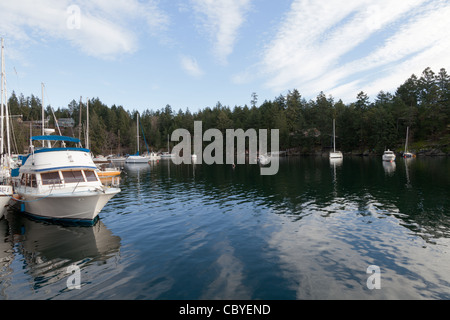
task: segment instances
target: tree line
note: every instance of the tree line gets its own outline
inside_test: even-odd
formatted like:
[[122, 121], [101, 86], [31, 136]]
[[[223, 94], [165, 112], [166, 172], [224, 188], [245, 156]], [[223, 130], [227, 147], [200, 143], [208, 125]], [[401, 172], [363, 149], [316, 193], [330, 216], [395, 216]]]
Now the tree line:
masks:
[[[346, 104], [321, 91], [315, 99], [306, 100], [297, 89], [258, 104], [258, 95], [253, 92], [249, 105], [229, 107], [218, 102], [214, 107], [207, 107], [193, 113], [188, 109], [175, 112], [169, 104], [162, 109], [152, 110], [148, 109], [139, 115], [141, 140], [140, 145], [141, 151], [149, 150], [160, 151], [167, 149], [167, 138], [176, 128], [188, 129], [193, 135], [194, 121], [202, 121], [204, 130], [215, 128], [225, 132], [226, 129], [280, 129], [280, 150], [296, 150], [301, 153], [308, 153], [327, 150], [332, 146], [332, 121], [336, 119], [336, 139], [337, 147], [344, 152], [362, 152], [366, 150], [376, 153], [380, 153], [387, 148], [393, 149], [400, 148], [405, 142], [406, 128], [410, 126], [410, 142], [420, 144], [446, 139], [448, 149], [450, 104], [450, 77], [444, 67], [437, 73], [427, 67], [419, 77], [414, 74], [398, 87], [395, 93], [380, 91], [372, 102], [365, 92], [358, 93], [354, 102]], [[95, 154], [134, 154], [137, 148], [136, 135], [137, 111], [114, 105], [110, 107], [101, 102], [99, 98], [89, 99], [89, 137], [91, 150]], [[20, 154], [27, 148], [30, 135], [40, 134], [40, 128], [33, 127], [30, 121], [39, 121], [41, 117], [41, 100], [35, 96], [25, 97], [12, 92], [8, 102], [12, 118], [14, 145]], [[79, 138], [85, 140], [87, 103], [73, 99], [66, 107], [54, 110], [48, 105], [44, 115], [49, 118], [49, 123], [55, 127], [54, 119], [69, 118], [74, 120], [74, 127], [62, 128], [62, 134]]]

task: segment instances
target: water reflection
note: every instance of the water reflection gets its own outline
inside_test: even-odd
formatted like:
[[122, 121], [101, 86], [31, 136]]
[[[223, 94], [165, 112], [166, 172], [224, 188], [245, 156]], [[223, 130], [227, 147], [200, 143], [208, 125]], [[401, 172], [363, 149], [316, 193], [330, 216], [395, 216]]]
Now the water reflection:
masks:
[[256, 208], [265, 207], [277, 214], [284, 214], [296, 219], [308, 216], [315, 210], [329, 216], [341, 212], [355, 212], [363, 217], [372, 216], [381, 217], [395, 215], [404, 226], [420, 225], [420, 228], [412, 228], [414, 232], [425, 229], [439, 237], [443, 235], [450, 238], [450, 228], [436, 234], [437, 220], [447, 226], [450, 206], [448, 192], [448, 163], [435, 166], [426, 159], [418, 159], [389, 163], [384, 162], [377, 158], [364, 158], [356, 157], [333, 162], [326, 158], [280, 158], [280, 172], [275, 176], [261, 176], [257, 166], [245, 165], [238, 165], [234, 169], [230, 166], [185, 165], [175, 166], [169, 161], [163, 161], [150, 169], [129, 172], [129, 177], [134, 176], [133, 184], [137, 182], [138, 192], [146, 195], [146, 201], [152, 201], [156, 197], [152, 204], [159, 207], [171, 203], [159, 204], [158, 200], [183, 202], [194, 197], [206, 205], [215, 203], [222, 204], [225, 209], [235, 207], [245, 203], [254, 203]]
[[[74, 264], [82, 269], [94, 265], [104, 265], [119, 252], [121, 240], [118, 236], [114, 236], [100, 220], [93, 227], [69, 227], [35, 221], [16, 212], [9, 211], [3, 223], [8, 224], [8, 245], [15, 248], [15, 259], [21, 261], [26, 274], [30, 276], [32, 281], [31, 288], [35, 293], [47, 287], [61, 282], [61, 292], [67, 291], [64, 280], [68, 277], [67, 267]], [[22, 292], [19, 298], [26, 298], [27, 292]]]
[[[445, 296], [445, 285], [433, 290], [429, 288], [422, 293], [416, 293], [414, 287], [426, 287], [428, 283], [447, 283], [446, 274], [442, 272], [449, 259], [442, 259], [439, 264], [429, 265], [425, 262], [442, 255], [442, 244], [448, 245], [450, 237], [448, 183], [448, 173], [436, 172], [433, 164], [426, 161], [404, 162], [399, 160], [395, 167], [376, 158], [357, 158], [329, 162], [328, 158], [294, 158], [280, 159], [280, 172], [275, 176], [261, 176], [257, 166], [243, 165], [236, 166], [174, 165], [169, 161], [162, 162], [140, 175], [129, 172], [130, 187], [139, 179], [143, 200], [139, 208], [139, 226], [155, 227], [154, 241], [184, 245], [173, 258], [178, 264], [172, 264], [169, 256], [164, 264], [171, 265], [171, 275], [176, 273], [177, 266], [189, 265], [191, 259], [202, 262], [203, 267], [191, 265], [191, 269], [206, 273], [209, 283], [196, 278], [200, 289], [195, 298], [226, 298], [236, 296], [246, 299], [263, 298], [357, 298], [370, 296], [362, 284], [367, 278], [365, 271], [370, 264], [382, 264], [392, 287], [373, 297], [382, 298], [406, 298]], [[178, 281], [172, 280], [159, 297], [182, 297]], [[445, 171], [448, 163], [436, 166]], [[144, 209], [146, 204], [151, 204], [152, 208]], [[251, 276], [252, 270], [260, 276]], [[429, 251], [429, 245], [436, 246]]]
[[[100, 222], [92, 228], [71, 228], [35, 222], [20, 215], [8, 216], [0, 225], [5, 234], [0, 259], [3, 265], [1, 294], [9, 298], [35, 298], [188, 299], [279, 299], [449, 298], [450, 278], [448, 274], [450, 237], [449, 200], [450, 163], [446, 160], [415, 159], [411, 162], [397, 161], [395, 170], [388, 174], [380, 158], [345, 157], [344, 161], [332, 162], [327, 158], [280, 158], [280, 170], [276, 176], [261, 176], [259, 166], [245, 165], [230, 166], [186, 165], [176, 166], [170, 161], [153, 162], [149, 164], [125, 166], [120, 192], [102, 212]], [[65, 287], [66, 267], [75, 263], [83, 268], [82, 290], [78, 293], [68, 292]], [[366, 287], [366, 267], [373, 264], [382, 267], [382, 291], [370, 292]]]
[[396, 164], [395, 162], [391, 162], [383, 161], [383, 166], [384, 170], [387, 175], [391, 175], [395, 172], [396, 168]]

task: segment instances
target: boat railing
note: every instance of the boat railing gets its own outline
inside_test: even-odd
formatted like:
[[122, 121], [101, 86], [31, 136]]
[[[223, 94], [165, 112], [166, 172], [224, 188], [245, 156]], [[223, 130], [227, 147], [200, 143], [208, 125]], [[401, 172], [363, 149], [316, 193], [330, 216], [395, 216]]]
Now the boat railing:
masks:
[[77, 188], [78, 187], [80, 182], [82, 181], [80, 180], [79, 179], [75, 186], [72, 192], [73, 194]]

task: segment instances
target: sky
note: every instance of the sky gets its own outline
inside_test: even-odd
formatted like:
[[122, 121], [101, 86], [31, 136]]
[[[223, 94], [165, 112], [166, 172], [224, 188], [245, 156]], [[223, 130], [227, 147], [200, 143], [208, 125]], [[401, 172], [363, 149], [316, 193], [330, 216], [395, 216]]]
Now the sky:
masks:
[[110, 107], [115, 104], [131, 111], [158, 110], [170, 105], [175, 112], [179, 110], [194, 112], [220, 103], [228, 107], [251, 105], [252, 93], [258, 94], [258, 105], [297, 89], [305, 100], [315, 99], [320, 92], [346, 103], [354, 102], [358, 93], [363, 91], [373, 100], [380, 91], [392, 93], [413, 74], [419, 75], [429, 66], [436, 74], [442, 67], [450, 72], [450, 1], [438, 0], [326, 0], [61, 0], [0, 0], [0, 36], [4, 38], [5, 50], [5, 66], [8, 94], [13, 91], [42, 98], [41, 83], [44, 84], [44, 103], [56, 108], [65, 108], [73, 100], [97, 98]]

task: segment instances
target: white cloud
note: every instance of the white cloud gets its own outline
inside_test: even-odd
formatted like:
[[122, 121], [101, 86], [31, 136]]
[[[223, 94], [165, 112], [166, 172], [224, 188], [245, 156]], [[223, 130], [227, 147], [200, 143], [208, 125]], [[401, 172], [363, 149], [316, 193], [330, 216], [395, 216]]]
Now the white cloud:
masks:
[[[358, 92], [366, 88], [374, 95], [375, 91], [386, 90], [399, 85], [419, 67], [423, 69], [431, 64], [436, 65], [437, 59], [442, 65], [438, 68], [448, 66], [448, 60], [443, 53], [450, 42], [449, 32], [450, 28], [449, 20], [450, 6], [449, 2], [419, 0], [401, 1], [382, 0], [378, 1], [367, 0], [361, 1], [338, 1], [328, 2], [308, 0], [295, 0], [275, 36], [265, 49], [260, 66], [270, 80], [266, 82], [267, 87], [279, 92], [296, 87], [303, 95], [312, 96], [321, 91], [332, 94], [337, 98], [354, 99]], [[406, 72], [407, 67], [413, 69]], [[381, 85], [376, 90], [375, 85]]]
[[203, 71], [202, 70], [199, 66], [197, 62], [194, 58], [186, 56], [181, 56], [180, 60], [181, 66], [188, 74], [194, 77], [199, 77], [203, 75]]
[[[38, 1], [26, 0], [19, 0], [15, 1], [0, 1], [0, 29], [5, 37], [22, 44], [28, 44], [55, 39], [61, 39], [66, 40], [75, 47], [87, 54], [95, 57], [108, 59], [123, 54], [132, 53], [138, 49], [137, 32], [135, 25], [143, 26], [151, 33], [156, 33], [167, 25], [168, 20], [164, 13], [158, 9], [154, 2], [143, 3], [137, 0], [121, 0], [113, 1], [97, 0], [93, 1], [45, 0]], [[79, 12], [68, 11], [69, 6], [77, 7]]]
[[245, 16], [250, 8], [250, 0], [192, 0], [193, 6], [196, 12], [202, 16], [201, 23], [203, 29], [213, 40], [214, 45], [213, 52], [219, 61], [220, 62], [225, 64], [227, 62], [227, 58], [233, 51], [238, 35], [238, 31], [245, 21]]

